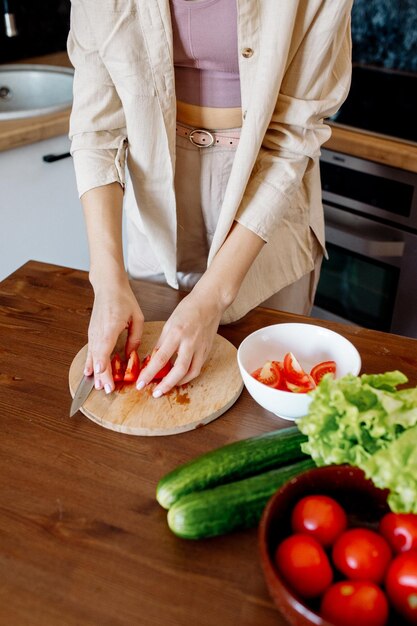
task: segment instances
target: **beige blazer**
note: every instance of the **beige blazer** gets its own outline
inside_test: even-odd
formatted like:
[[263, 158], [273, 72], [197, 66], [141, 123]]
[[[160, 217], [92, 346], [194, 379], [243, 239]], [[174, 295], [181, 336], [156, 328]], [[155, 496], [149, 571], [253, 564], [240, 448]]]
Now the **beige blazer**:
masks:
[[[312, 236], [316, 236], [324, 248], [324, 230], [318, 162], [321, 146], [332, 133], [323, 120], [335, 113], [346, 97], [350, 86], [351, 61], [350, 13], [353, 0], [236, 0], [238, 7], [238, 44], [243, 118], [241, 136], [208, 259], [209, 264], [222, 244], [235, 219], [264, 239], [266, 244], [245, 278], [237, 298], [224, 315], [222, 322], [233, 321], [264, 300], [313, 269]], [[87, 189], [117, 181], [124, 185], [126, 156], [143, 230], [162, 267], [168, 284], [178, 289], [176, 273], [176, 210], [174, 189], [176, 104], [169, 0], [72, 0], [71, 25], [68, 41], [68, 52], [75, 69], [73, 106], [70, 123], [71, 146], [80, 197]]]

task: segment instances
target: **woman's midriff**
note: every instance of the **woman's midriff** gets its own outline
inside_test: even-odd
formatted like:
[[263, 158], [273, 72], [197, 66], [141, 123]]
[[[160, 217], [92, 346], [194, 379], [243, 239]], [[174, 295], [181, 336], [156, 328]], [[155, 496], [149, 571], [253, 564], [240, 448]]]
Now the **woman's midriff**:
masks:
[[181, 101], [177, 101], [177, 118], [178, 122], [194, 128], [199, 128], [217, 130], [223, 129], [238, 128], [242, 126], [242, 112], [241, 107], [220, 108], [192, 105]]

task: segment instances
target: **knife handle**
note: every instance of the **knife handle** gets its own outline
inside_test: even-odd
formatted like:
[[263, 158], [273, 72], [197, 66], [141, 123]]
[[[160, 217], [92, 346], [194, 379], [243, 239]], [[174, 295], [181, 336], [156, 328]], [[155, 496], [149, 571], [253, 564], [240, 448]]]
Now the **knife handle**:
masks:
[[44, 162], [51, 163], [71, 156], [70, 152], [66, 152], [68, 153], [54, 154], [48, 154], [43, 156], [42, 159]]

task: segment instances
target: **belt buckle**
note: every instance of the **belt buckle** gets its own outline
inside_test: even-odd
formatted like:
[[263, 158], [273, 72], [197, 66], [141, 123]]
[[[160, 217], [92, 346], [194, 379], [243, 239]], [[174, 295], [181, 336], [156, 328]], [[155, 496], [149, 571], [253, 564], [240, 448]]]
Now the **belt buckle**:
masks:
[[[207, 130], [203, 129], [195, 129], [190, 132], [188, 137], [191, 143], [195, 146], [201, 148], [206, 148], [211, 147], [214, 143], [215, 140], [213, 134]], [[197, 133], [201, 133], [206, 135], [210, 140], [210, 142], [206, 143], [197, 143], [194, 139], [194, 134]]]

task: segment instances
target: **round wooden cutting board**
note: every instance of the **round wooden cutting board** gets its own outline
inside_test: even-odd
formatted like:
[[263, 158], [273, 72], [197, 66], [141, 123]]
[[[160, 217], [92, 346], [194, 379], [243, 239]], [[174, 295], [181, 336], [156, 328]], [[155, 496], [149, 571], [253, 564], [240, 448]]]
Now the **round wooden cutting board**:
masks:
[[[103, 390], [93, 390], [81, 409], [82, 413], [102, 426], [116, 431], [134, 435], [149, 436], [156, 436], [178, 434], [206, 424], [219, 417], [232, 406], [239, 396], [243, 388], [243, 384], [238, 367], [236, 355], [237, 350], [229, 341], [217, 334], [213, 346], [200, 374], [197, 378], [183, 386], [175, 388], [157, 400], [151, 396], [156, 383], [151, 383], [143, 391], [138, 391], [134, 384], [120, 384], [113, 393], [106, 395]], [[161, 332], [164, 322], [145, 322], [139, 353], [141, 360], [151, 352]], [[87, 345], [76, 354], [69, 371], [69, 385], [73, 397], [83, 374]], [[123, 356], [125, 337], [121, 336], [115, 349]]]

